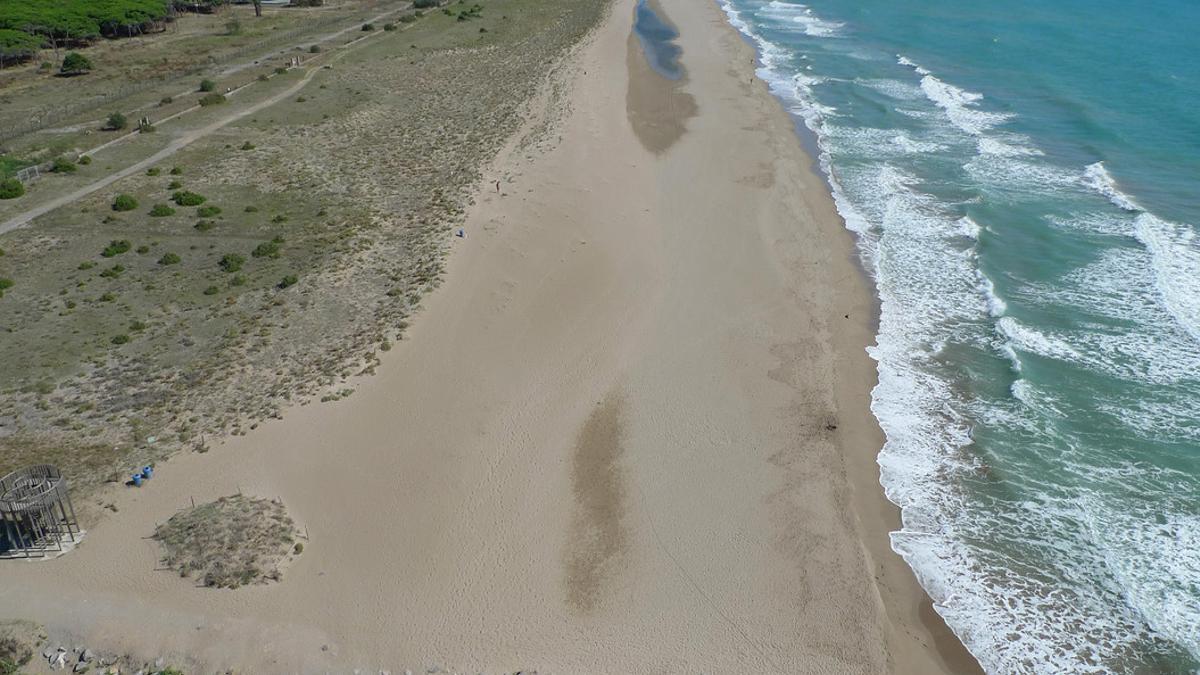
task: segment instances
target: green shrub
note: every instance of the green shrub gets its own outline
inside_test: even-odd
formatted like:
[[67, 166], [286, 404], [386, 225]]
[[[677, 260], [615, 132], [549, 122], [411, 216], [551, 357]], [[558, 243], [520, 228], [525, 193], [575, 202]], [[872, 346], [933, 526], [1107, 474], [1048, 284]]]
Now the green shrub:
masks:
[[91, 261], [85, 261], [80, 263], [77, 269], [80, 270], [87, 270], [91, 269], [95, 267], [95, 263]]
[[298, 103], [303, 103], [307, 101], [306, 97], [302, 96], [301, 96], [296, 99], [297, 104]]
[[438, 0], [413, 0], [413, 7], [417, 9], [424, 9], [437, 7], [440, 4]]
[[77, 165], [73, 162], [65, 158], [60, 156], [53, 161], [50, 171], [56, 173], [72, 173], [77, 171]]
[[158, 167], [153, 167], [146, 170], [146, 175], [153, 177], [161, 175], [161, 169]]
[[206, 295], [213, 295], [218, 294], [219, 290], [217, 286], [209, 286], [204, 289], [203, 294]]
[[197, 215], [202, 218], [209, 218], [217, 216], [222, 212], [219, 206], [212, 205], [200, 207], [197, 211]]
[[229, 285], [232, 287], [239, 287], [245, 285], [247, 279], [242, 275], [236, 275], [230, 280]]
[[122, 265], [118, 264], [99, 273], [101, 277], [110, 278], [117, 278], [126, 270]]
[[60, 73], [67, 76], [79, 75], [89, 72], [94, 66], [87, 57], [76, 52], [70, 52], [65, 56], [60, 69]]
[[216, 84], [213, 80], [209, 79], [203, 79], [199, 85], [199, 91], [204, 92], [211, 92], [215, 90]]
[[146, 245], [140, 245], [136, 250], [137, 253], [143, 255], [150, 252], [150, 246]]
[[219, 263], [220, 268], [227, 273], [231, 273], [239, 271], [245, 262], [245, 258], [238, 254], [234, 253], [224, 254]]
[[282, 290], [294, 285], [299, 281], [296, 275], [287, 275], [282, 278], [277, 287]]
[[257, 206], [253, 205], [247, 205], [244, 210], [245, 212], [249, 213], [253, 213], [258, 211], [259, 210]]
[[113, 200], [112, 209], [119, 212], [128, 211], [132, 211], [138, 207], [138, 203], [136, 199], [130, 195], [126, 194], [120, 194]]
[[113, 257], [117, 255], [123, 254], [131, 250], [132, 246], [131, 242], [127, 240], [114, 240], [100, 253], [104, 257]]
[[98, 300], [102, 302], [111, 302], [115, 301], [117, 297], [115, 293], [111, 292], [106, 292], [100, 296], [99, 296]]
[[17, 178], [7, 178], [0, 181], [0, 199], [13, 199], [22, 196], [25, 192], [24, 185]]
[[374, 30], [375, 29], [372, 23], [364, 23], [361, 30], [364, 32], [369, 32]]
[[122, 345], [130, 342], [130, 337], [125, 334], [121, 334], [114, 336], [111, 340], [112, 344], [117, 345]]
[[152, 133], [156, 131], [156, 129], [153, 124], [144, 120], [138, 123], [138, 133]]
[[90, 165], [92, 161], [91, 157], [87, 155], [84, 155], [79, 158], [78, 163], [81, 165]]
[[180, 166], [175, 166], [169, 171], [170, 175], [183, 175], [183, 170]]
[[164, 106], [173, 103], [173, 96], [166, 96], [161, 99], [159, 103], [160, 106]]
[[130, 323], [129, 328], [132, 331], [136, 332], [140, 332], [144, 330], [148, 327], [147, 324], [139, 320], [135, 320]]
[[182, 187], [182, 182], [178, 180], [173, 180], [168, 184], [167, 189], [171, 190], [175, 190]]
[[315, 45], [311, 45], [308, 51], [313, 54], [319, 53], [321, 51], [321, 47], [319, 45], [313, 44]]
[[172, 252], [167, 252], [158, 261], [158, 265], [167, 266], [177, 264], [182, 261], [181, 260], [180, 256]]
[[264, 82], [269, 80], [269, 76], [266, 74], [260, 74], [257, 78], [259, 82], [260, 81]]
[[246, 140], [241, 147], [241, 150], [246, 151], [253, 150], [256, 146], [250, 142]]
[[256, 258], [270, 258], [274, 259], [279, 257], [279, 245], [273, 241], [260, 243], [252, 252], [252, 256]]
[[206, 107], [214, 105], [222, 104], [226, 102], [226, 98], [223, 94], [215, 93], [209, 93], [199, 99], [199, 105]]
[[109, 115], [106, 121], [105, 128], [109, 130], [120, 130], [126, 128], [127, 124], [127, 119], [121, 112], [114, 112]]
[[194, 229], [200, 232], [206, 232], [210, 230], [215, 226], [215, 222], [210, 220], [200, 220], [194, 225]]
[[6, 290], [14, 286], [14, 281], [9, 278], [0, 278], [0, 291]]
[[271, 223], [282, 223], [287, 222], [288, 216], [284, 214], [278, 214], [271, 219]]
[[[417, 17], [411, 14], [407, 14], [402, 16], [398, 20], [402, 23], [412, 23], [416, 21]], [[392, 30], [396, 29], [393, 26]], [[385, 30], [388, 28], [385, 26]]]
[[177, 191], [172, 195], [172, 199], [178, 206], [198, 206], [206, 201], [205, 197], [196, 193], [188, 191]]
[[287, 68], [283, 67], [278, 67], [273, 71], [278, 75], [282, 75], [288, 73]]
[[149, 215], [153, 217], [167, 217], [175, 214], [175, 210], [166, 204], [155, 204], [149, 212]]

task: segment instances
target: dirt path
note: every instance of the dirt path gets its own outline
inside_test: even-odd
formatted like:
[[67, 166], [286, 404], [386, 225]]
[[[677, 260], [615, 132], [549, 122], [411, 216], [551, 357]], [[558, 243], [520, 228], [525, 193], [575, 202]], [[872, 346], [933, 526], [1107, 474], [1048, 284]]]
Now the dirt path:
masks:
[[[199, 139], [207, 136], [229, 124], [277, 103], [300, 91], [324, 65], [340, 58], [351, 48], [381, 32], [373, 32], [340, 47], [338, 52], [325, 62], [313, 64], [301, 80], [284, 90], [247, 108], [232, 113], [201, 128], [185, 132], [161, 150], [134, 164], [114, 172], [90, 184], [26, 211], [0, 224], [0, 235], [28, 224], [34, 219], [56, 209], [81, 199], [123, 178], [147, 169]], [[136, 132], [108, 142], [85, 153], [91, 155], [135, 136]], [[161, 124], [178, 118], [197, 110], [201, 106], [193, 106], [157, 122]], [[320, 38], [318, 42], [334, 38], [352, 29], [347, 28]], [[380, 15], [371, 21], [377, 21], [399, 9]], [[228, 93], [233, 94], [254, 83], [249, 83]]]

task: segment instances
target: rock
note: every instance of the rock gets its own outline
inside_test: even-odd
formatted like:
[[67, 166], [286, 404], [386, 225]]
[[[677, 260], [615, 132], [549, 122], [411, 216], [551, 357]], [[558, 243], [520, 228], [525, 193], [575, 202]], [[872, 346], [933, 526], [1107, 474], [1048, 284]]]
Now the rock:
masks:
[[57, 654], [57, 650], [48, 646], [42, 652], [42, 656], [48, 660], [53, 658]]
[[84, 662], [88, 662], [92, 661], [95, 657], [95, 655], [90, 648], [85, 648], [80, 656], [80, 660]]
[[50, 660], [50, 668], [53, 670], [64, 669], [66, 666], [66, 654], [65, 650], [57, 653]]
[[78, 673], [85, 673], [89, 671], [91, 667], [89, 663], [83, 661], [79, 661], [74, 667], [73, 672]]
[[154, 661], [154, 666], [156, 670], [160, 670], [164, 667], [165, 663], [165, 659], [163, 657], [159, 657]]

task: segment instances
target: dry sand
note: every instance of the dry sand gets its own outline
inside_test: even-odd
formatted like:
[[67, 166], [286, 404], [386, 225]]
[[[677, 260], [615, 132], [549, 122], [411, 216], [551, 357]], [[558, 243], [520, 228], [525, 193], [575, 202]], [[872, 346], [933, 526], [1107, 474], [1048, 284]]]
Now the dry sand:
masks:
[[[542, 154], [505, 153], [494, 174], [505, 177], [503, 197], [485, 188], [449, 261], [447, 279], [374, 377], [360, 381], [352, 398], [299, 408], [209, 452], [172, 459], [145, 488], [114, 493], [120, 513], [95, 525], [79, 549], [53, 562], [4, 565], [0, 612], [76, 631], [90, 644], [195, 659], [208, 667], [249, 672], [348, 672], [352, 668], [422, 671], [433, 664], [466, 671], [530, 668], [544, 672], [936, 672], [970, 666], [927, 610], [912, 576], [886, 544], [896, 514], [879, 493], [874, 457], [882, 439], [867, 406], [875, 372], [863, 349], [872, 336], [873, 301], [825, 189], [791, 132], [791, 122], [752, 74], [752, 54], [710, 1], [661, 0], [661, 7], [679, 28], [695, 115], [667, 148], [647, 148], [631, 126], [626, 96], [653, 73], [629, 60], [632, 1], [619, 0], [610, 18], [566, 70], [571, 106], [559, 124], [560, 143]], [[282, 500], [311, 539], [280, 584], [228, 591], [198, 588], [157, 566], [158, 548], [147, 537], [179, 507], [239, 491]]]

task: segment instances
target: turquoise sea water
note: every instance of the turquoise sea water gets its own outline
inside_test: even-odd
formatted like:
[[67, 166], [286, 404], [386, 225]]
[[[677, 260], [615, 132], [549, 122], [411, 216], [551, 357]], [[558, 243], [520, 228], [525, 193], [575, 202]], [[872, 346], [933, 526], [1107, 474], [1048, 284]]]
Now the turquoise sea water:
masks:
[[730, 19], [759, 48], [761, 76], [815, 140], [846, 226], [857, 233], [865, 268], [873, 275], [881, 303], [873, 409], [888, 437], [879, 459], [885, 491], [903, 510], [905, 527], [892, 538], [951, 627], [990, 673], [1189, 672], [1200, 670], [1200, 239], [1200, 2], [1183, 0], [1134, 3], [1109, 0], [1010, 0], [1004, 4], [939, 0], [720, 0]]

